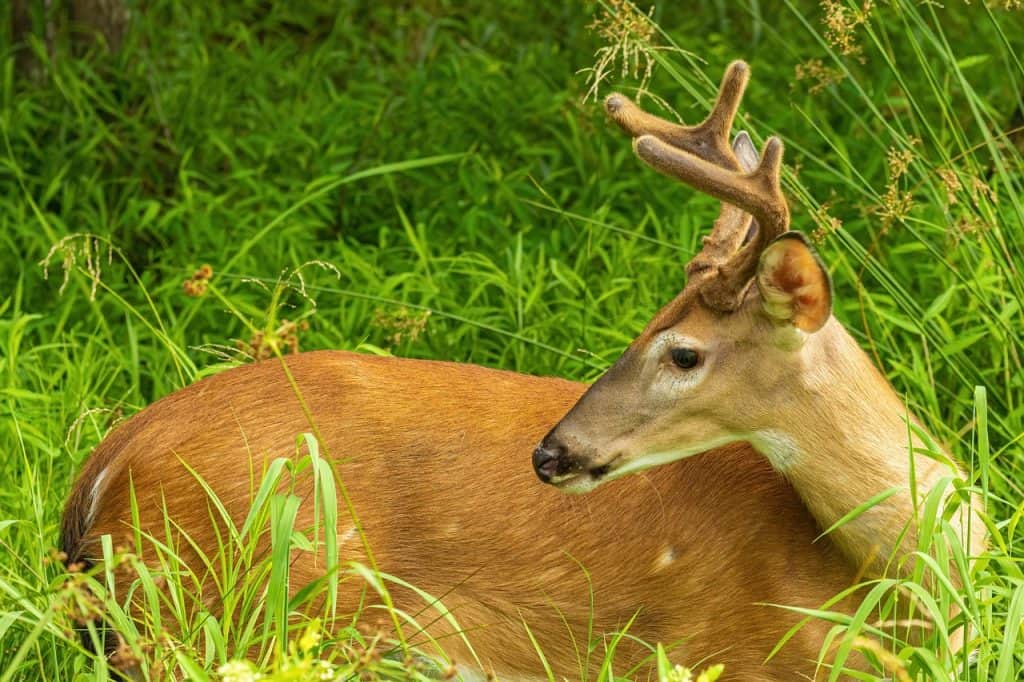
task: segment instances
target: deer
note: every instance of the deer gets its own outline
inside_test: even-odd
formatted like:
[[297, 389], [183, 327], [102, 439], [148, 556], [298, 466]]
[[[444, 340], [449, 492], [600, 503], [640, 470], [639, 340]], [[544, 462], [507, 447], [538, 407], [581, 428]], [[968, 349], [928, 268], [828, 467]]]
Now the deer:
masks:
[[[391, 586], [393, 607], [412, 614], [424, 609], [423, 594], [440, 595], [464, 636], [442, 618], [424, 627], [464, 675], [528, 680], [546, 677], [537, 647], [558, 679], [594, 674], [599, 663], [585, 654], [588, 638], [626, 631], [616, 655], [641, 676], [652, 656], [641, 642], [669, 644], [673, 660], [724, 662], [726, 680], [776, 681], [823, 678], [829, 669], [822, 647], [832, 624], [802, 616], [797, 609], [854, 609], [858, 592], [833, 600], [863, 577], [900, 573], [917, 544], [915, 500], [965, 474], [947, 453], [929, 454], [928, 436], [894, 389], [833, 314], [830, 275], [804, 236], [790, 229], [790, 210], [781, 188], [782, 142], [771, 136], [760, 154], [746, 131], [729, 138], [751, 69], [740, 60], [728, 66], [709, 116], [691, 127], [650, 115], [621, 93], [606, 97], [605, 113], [632, 138], [634, 153], [648, 166], [721, 201], [720, 214], [686, 269], [686, 285], [653, 318], [613, 365], [591, 385], [455, 363], [321, 349], [232, 367], [165, 396], [121, 424], [96, 447], [74, 483], [62, 520], [61, 544], [69, 563], [100, 565], [104, 536], [153, 560], [148, 539], [178, 533], [180, 557], [202, 577], [201, 551], [212, 551], [220, 532], [207, 500], [211, 489], [236, 524], [241, 524], [254, 500], [253, 474], [275, 457], [295, 457], [295, 436], [313, 431], [359, 515], [338, 527], [338, 552], [346, 561], [365, 562], [371, 550], [377, 567], [419, 589]], [[294, 555], [289, 593], [323, 579], [339, 580], [337, 603], [354, 611], [367, 591], [354, 580], [341, 581], [314, 551]], [[984, 546], [984, 527], [972, 502], [951, 519], [972, 556]], [[200, 601], [215, 614], [218, 598], [206, 581]], [[313, 524], [313, 512], [303, 504], [296, 527]], [[772, 652], [782, 636], [805, 619], [784, 646]], [[124, 596], [131, 578], [120, 576], [114, 589]], [[877, 497], [877, 503], [849, 519], [850, 511]], [[296, 483], [308, 496], [313, 483]]]

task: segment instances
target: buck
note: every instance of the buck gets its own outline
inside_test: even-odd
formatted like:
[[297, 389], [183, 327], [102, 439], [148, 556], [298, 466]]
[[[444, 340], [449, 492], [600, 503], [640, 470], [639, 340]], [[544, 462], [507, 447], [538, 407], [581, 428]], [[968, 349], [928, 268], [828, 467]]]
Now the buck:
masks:
[[[950, 458], [928, 454], [925, 435], [900, 398], [831, 313], [830, 278], [802, 235], [789, 229], [789, 210], [779, 184], [783, 144], [773, 136], [759, 155], [748, 134], [728, 138], [750, 69], [739, 61], [729, 65], [711, 114], [699, 126], [679, 126], [644, 112], [620, 93], [605, 100], [606, 113], [633, 138], [635, 153], [650, 166], [722, 201], [720, 217], [687, 268], [687, 285], [652, 320], [609, 371], [591, 386], [458, 364], [319, 350], [232, 368], [162, 398], [120, 426], [98, 446], [75, 483], [63, 519], [62, 540], [69, 562], [98, 563], [104, 534], [152, 559], [151, 538], [189, 538], [173, 544], [201, 582], [200, 600], [216, 614], [218, 596], [200, 556], [216, 554], [219, 529], [202, 479], [239, 525], [254, 501], [254, 477], [273, 457], [294, 456], [296, 435], [313, 430], [343, 481], [359, 517], [338, 528], [339, 552], [345, 561], [366, 562], [368, 546], [379, 569], [442, 599], [465, 633], [465, 642], [444, 619], [431, 618], [427, 630], [464, 669], [514, 679], [540, 677], [545, 670], [525, 628], [529, 627], [556, 677], [578, 677], [601, 656], [586, 657], [588, 638], [626, 630], [639, 641], [673, 643], [672, 656], [682, 662], [722, 661], [730, 680], [787, 680], [816, 677], [829, 623], [810, 620], [771, 658], [768, 653], [801, 616], [777, 605], [816, 609], [864, 575], [898, 574], [917, 545], [915, 499], [962, 474]], [[290, 576], [290, 592], [332, 573], [316, 552], [296, 553]], [[952, 519], [972, 553], [983, 543], [982, 522], [963, 511]], [[422, 595], [394, 584], [390, 592], [396, 608], [415, 614], [427, 606]], [[626, 637], [619, 645], [620, 673], [650, 652]], [[354, 611], [365, 591], [358, 579], [339, 583], [339, 602]], [[298, 527], [313, 526], [311, 505], [299, 509]], [[879, 502], [849, 519], [850, 512], [875, 497]], [[312, 483], [300, 481], [298, 494], [308, 500]], [[117, 594], [126, 595], [130, 579], [121, 576]], [[853, 596], [831, 608], [853, 608]]]

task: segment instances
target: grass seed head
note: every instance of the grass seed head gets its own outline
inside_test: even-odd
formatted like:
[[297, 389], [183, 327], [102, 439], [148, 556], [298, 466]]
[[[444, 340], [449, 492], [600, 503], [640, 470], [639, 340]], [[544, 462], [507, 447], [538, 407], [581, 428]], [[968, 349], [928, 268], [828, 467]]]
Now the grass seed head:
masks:
[[117, 670], [125, 671], [137, 667], [141, 661], [123, 637], [117, 634], [117, 646], [114, 651], [108, 658], [111, 666]]
[[978, 205], [987, 200], [989, 202], [994, 205], [998, 204], [998, 199], [993, 189], [987, 183], [977, 176], [973, 176], [971, 180], [971, 195], [975, 204]]
[[595, 54], [595, 65], [588, 70], [587, 84], [588, 88], [583, 101], [591, 99], [597, 100], [601, 84], [611, 75], [618, 63], [621, 78], [629, 77], [640, 80], [638, 90], [643, 93], [652, 75], [655, 62], [652, 52], [655, 48], [652, 42], [656, 34], [656, 26], [651, 18], [654, 8], [650, 8], [646, 14], [641, 11], [629, 0], [608, 0], [601, 8], [598, 15], [588, 28], [599, 36], [605, 43]]
[[958, 199], [956, 195], [963, 190], [963, 186], [955, 170], [951, 168], [939, 168], [937, 172], [946, 191], [947, 206], [952, 206], [958, 203]]
[[69, 281], [71, 271], [77, 266], [83, 270], [90, 282], [89, 300], [94, 302], [101, 279], [104, 256], [108, 265], [112, 262], [113, 248], [109, 241], [91, 233], [75, 233], [64, 237], [52, 245], [44, 258], [38, 263], [43, 270], [44, 279], [48, 279], [49, 267], [59, 258], [63, 277], [58, 293], [63, 294]]
[[890, 181], [894, 182], [904, 175], [915, 157], [915, 154], [912, 149], [906, 148], [903, 149], [891, 148], [887, 150], [887, 159]]
[[823, 22], [825, 27], [824, 38], [830, 45], [838, 50], [841, 55], [856, 58], [861, 62], [865, 61], [862, 46], [858, 43], [856, 33], [858, 28], [868, 22], [871, 13], [874, 8], [874, 0], [864, 0], [859, 8], [850, 6], [839, 0], [822, 0], [821, 5], [824, 12]]
[[826, 66], [822, 60], [815, 58], [799, 64], [795, 65], [795, 79], [793, 85], [794, 89], [797, 82], [809, 82], [808, 90], [809, 94], [816, 94], [831, 86], [842, 82], [846, 75], [841, 69]]
[[812, 213], [817, 228], [812, 232], [811, 237], [812, 241], [817, 244], [823, 243], [830, 235], [839, 230], [842, 226], [842, 221], [838, 218], [830, 214], [831, 207], [830, 202], [826, 201], [821, 203]]
[[389, 333], [388, 340], [392, 346], [399, 346], [403, 341], [416, 342], [425, 331], [431, 311], [427, 310], [417, 311], [412, 311], [405, 307], [401, 307], [391, 311], [380, 309], [375, 310], [373, 321], [374, 325]]
[[191, 276], [183, 282], [183, 288], [185, 295], [196, 298], [204, 296], [208, 290], [208, 285], [213, 275], [212, 265], [204, 264], [194, 272]]

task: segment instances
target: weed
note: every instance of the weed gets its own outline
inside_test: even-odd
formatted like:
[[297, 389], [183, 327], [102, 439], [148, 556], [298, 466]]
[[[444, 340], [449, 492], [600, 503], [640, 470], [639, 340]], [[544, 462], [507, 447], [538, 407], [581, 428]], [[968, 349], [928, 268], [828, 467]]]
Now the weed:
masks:
[[653, 72], [655, 61], [652, 51], [654, 47], [652, 42], [656, 35], [656, 26], [652, 20], [653, 5], [645, 15], [631, 0], [611, 0], [602, 5], [595, 20], [588, 27], [601, 38], [603, 45], [595, 52], [594, 66], [585, 70], [587, 74], [588, 91], [583, 100], [592, 99], [596, 101], [601, 84], [612, 76], [617, 63], [621, 78], [639, 79], [638, 91], [644, 92]]

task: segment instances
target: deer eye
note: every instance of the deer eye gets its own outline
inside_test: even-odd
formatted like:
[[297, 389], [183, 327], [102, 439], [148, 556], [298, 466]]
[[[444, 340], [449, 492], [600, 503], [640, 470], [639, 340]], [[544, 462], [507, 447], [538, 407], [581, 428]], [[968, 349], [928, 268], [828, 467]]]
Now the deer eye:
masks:
[[690, 348], [674, 348], [671, 352], [671, 357], [674, 364], [681, 369], [687, 370], [692, 369], [698, 365], [700, 360], [700, 356], [697, 351]]

